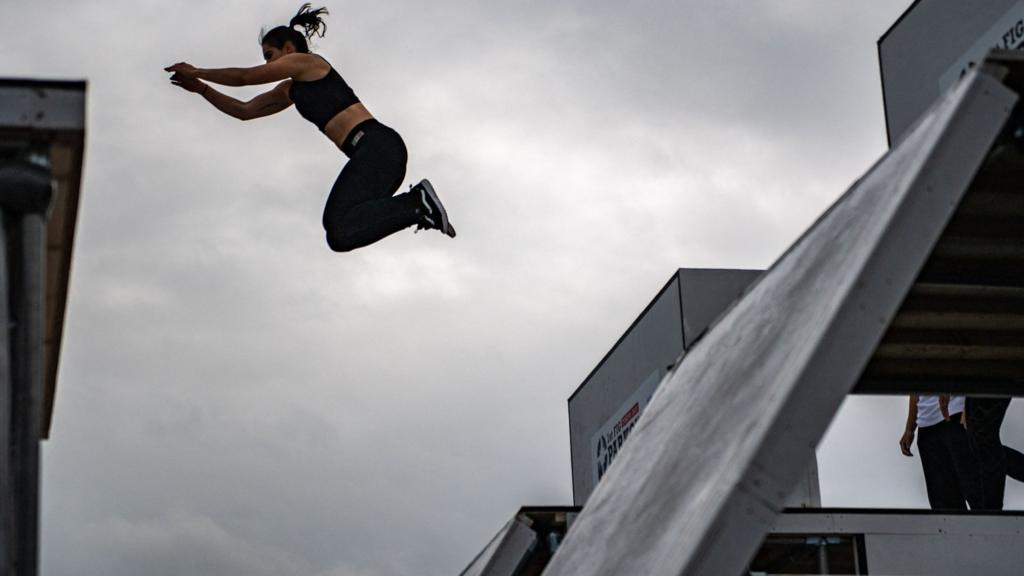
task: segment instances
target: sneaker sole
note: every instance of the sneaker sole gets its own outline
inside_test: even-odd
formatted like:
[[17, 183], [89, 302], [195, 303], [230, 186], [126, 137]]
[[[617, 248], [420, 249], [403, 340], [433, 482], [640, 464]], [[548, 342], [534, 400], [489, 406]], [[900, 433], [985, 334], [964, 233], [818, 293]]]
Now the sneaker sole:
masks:
[[431, 183], [426, 178], [419, 183], [429, 197], [431, 201], [437, 208], [441, 219], [440, 226], [440, 230], [447, 235], [453, 238], [455, 237], [455, 230], [450, 224], [446, 210], [435, 191]]

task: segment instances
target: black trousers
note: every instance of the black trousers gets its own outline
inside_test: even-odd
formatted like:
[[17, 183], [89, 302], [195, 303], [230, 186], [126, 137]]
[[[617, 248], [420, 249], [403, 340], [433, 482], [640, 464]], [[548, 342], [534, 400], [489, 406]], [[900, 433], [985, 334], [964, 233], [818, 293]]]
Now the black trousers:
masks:
[[[978, 462], [979, 480], [979, 510], [1002, 510], [1005, 487], [1005, 479], [1008, 472], [1020, 474], [1021, 459], [1017, 457], [1020, 453], [1012, 449], [1009, 453], [1000, 440], [1000, 429], [1011, 398], [993, 398], [967, 397], [966, 402], [967, 434], [971, 448]], [[1012, 463], [1014, 470], [1008, 469], [1008, 459]]]
[[419, 222], [421, 205], [419, 192], [394, 195], [403, 182], [406, 173], [407, 149], [400, 135], [392, 129], [375, 120], [368, 120], [354, 127], [341, 147], [350, 158], [333, 185], [324, 210], [323, 221], [328, 245], [334, 251], [345, 252], [371, 244], [389, 235]]
[[1003, 450], [1004, 456], [1006, 460], [1006, 476], [1007, 476], [1019, 482], [1024, 482], [1024, 453], [1004, 445]]
[[968, 501], [973, 509], [979, 497], [977, 460], [971, 450], [966, 432], [960, 423], [960, 414], [951, 415], [950, 420], [919, 429], [917, 443], [919, 453], [925, 478], [929, 504], [932, 509], [966, 510]]

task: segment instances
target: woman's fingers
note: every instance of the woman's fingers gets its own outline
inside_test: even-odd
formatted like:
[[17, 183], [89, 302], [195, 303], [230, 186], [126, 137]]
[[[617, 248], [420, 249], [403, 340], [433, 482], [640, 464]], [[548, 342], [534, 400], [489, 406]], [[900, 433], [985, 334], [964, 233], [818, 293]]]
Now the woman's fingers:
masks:
[[198, 92], [203, 89], [204, 84], [195, 78], [176, 72], [170, 78], [171, 83], [184, 89], [191, 92]]
[[164, 68], [165, 71], [170, 72], [181, 74], [190, 75], [194, 74], [195, 68], [191, 65], [184, 62], [180, 62]]

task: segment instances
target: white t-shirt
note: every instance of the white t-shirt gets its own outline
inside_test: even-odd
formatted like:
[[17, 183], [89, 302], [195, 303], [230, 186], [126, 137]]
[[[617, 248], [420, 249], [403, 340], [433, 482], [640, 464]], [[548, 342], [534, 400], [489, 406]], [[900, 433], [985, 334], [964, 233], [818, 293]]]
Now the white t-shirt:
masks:
[[[918, 396], [916, 425], [920, 428], [931, 426], [939, 423], [944, 420], [939, 405], [939, 396]], [[948, 412], [951, 416], [959, 413], [964, 410], [965, 400], [963, 396], [951, 396], [948, 406]]]

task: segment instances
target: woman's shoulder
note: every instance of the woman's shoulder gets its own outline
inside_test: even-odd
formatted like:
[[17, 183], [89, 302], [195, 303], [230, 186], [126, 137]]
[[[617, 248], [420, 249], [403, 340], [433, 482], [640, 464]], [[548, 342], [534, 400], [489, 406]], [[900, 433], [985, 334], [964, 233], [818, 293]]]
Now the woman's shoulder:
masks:
[[333, 69], [332, 65], [323, 57], [312, 53], [297, 53], [288, 56], [297, 56], [300, 58], [302, 73], [292, 77], [297, 81], [312, 81], [320, 79], [328, 75]]
[[315, 62], [320, 62], [326, 64], [327, 66], [331, 66], [330, 62], [322, 55], [315, 53], [310, 52], [302, 55], [308, 57], [310, 61]]

